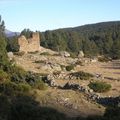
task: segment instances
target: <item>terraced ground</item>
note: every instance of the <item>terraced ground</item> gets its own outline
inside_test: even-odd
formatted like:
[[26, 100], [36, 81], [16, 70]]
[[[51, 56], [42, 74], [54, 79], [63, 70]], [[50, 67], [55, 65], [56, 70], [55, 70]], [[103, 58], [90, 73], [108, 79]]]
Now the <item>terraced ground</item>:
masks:
[[[89, 100], [81, 93], [77, 91], [69, 90], [65, 90], [54, 88], [48, 87], [48, 89], [44, 91], [40, 91], [38, 90], [34, 91], [34, 94], [36, 98], [36, 100], [40, 102], [40, 105], [45, 106], [49, 106], [54, 108], [60, 111], [65, 113], [69, 116], [76, 116], [83, 115], [81, 116], [96, 115], [102, 115], [104, 112], [105, 108], [102, 106], [94, 102]], [[118, 60], [119, 61], [114, 61], [106, 63], [94, 62], [96, 63], [87, 64], [83, 66], [78, 65], [78, 66], [75, 67], [74, 71], [82, 71], [94, 74], [100, 74], [106, 79], [95, 79], [98, 81], [104, 81], [111, 84], [112, 85], [112, 89], [109, 92], [105, 93], [98, 93], [102, 96], [119, 96], [120, 94], [120, 80], [119, 82], [120, 76], [120, 61]], [[34, 62], [37, 60], [42, 60], [42, 62], [47, 62], [47, 63], [51, 62], [64, 65], [67, 65], [75, 61], [75, 59], [71, 58], [62, 58], [61, 56], [47, 55], [49, 56], [44, 55], [40, 55], [39, 53], [35, 54], [28, 54], [21, 56], [15, 56], [15, 60], [18, 65], [23, 67], [26, 71], [27, 70], [39, 73], [45, 73], [49, 74], [52, 70], [44, 70], [44, 64], [36, 63]], [[86, 86], [88, 85], [90, 81], [88, 80], [72, 80], [73, 83], [77, 83], [81, 85]], [[56, 81], [59, 85], [63, 85], [69, 81], [70, 80], [64, 80], [60, 79], [62, 80], [56, 80]], [[41, 64], [42, 66], [42, 67], [40, 66]]]

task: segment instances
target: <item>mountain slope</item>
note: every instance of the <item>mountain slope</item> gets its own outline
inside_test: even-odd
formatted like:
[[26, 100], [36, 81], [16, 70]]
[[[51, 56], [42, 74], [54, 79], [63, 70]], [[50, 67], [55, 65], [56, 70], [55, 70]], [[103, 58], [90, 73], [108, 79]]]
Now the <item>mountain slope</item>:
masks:
[[17, 35], [21, 35], [20, 34], [19, 32], [13, 32], [9, 30], [5, 29], [5, 32], [4, 32], [7, 38], [8, 37], [12, 37]]
[[65, 50], [71, 52], [76, 53], [80, 50], [83, 50], [85, 54], [90, 56], [99, 55], [107, 55], [112, 57], [113, 58], [120, 58], [120, 37], [120, 21], [115, 21], [111, 22], [105, 22], [93, 24], [86, 25], [73, 28], [69, 28], [59, 29], [51, 31], [46, 31], [42, 33], [41, 38], [41, 45], [48, 48], [55, 50]]

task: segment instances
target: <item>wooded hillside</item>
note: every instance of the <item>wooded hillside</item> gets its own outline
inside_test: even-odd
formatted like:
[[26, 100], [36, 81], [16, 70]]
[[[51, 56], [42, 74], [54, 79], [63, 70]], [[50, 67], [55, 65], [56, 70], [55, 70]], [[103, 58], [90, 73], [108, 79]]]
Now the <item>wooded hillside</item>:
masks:
[[114, 22], [106, 22], [94, 24], [86, 25], [78, 27], [72, 28], [56, 29], [58, 30], [48, 31], [42, 32], [41, 39], [41, 45], [48, 48], [58, 51], [61, 50], [65, 50], [71, 52], [76, 53], [80, 50], [83, 50], [85, 54], [90, 56], [99, 55], [105, 55], [109, 56], [113, 58], [120, 58], [120, 22], [118, 21]]

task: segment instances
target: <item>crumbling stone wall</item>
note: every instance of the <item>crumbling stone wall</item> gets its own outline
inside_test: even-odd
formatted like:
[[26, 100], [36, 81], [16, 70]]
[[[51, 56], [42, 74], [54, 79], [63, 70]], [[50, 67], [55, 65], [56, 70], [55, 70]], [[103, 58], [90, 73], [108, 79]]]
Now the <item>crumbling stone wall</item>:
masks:
[[23, 35], [18, 38], [18, 42], [19, 46], [20, 46], [19, 51], [24, 51], [25, 53], [29, 52], [33, 52], [41, 50], [40, 49], [40, 40], [39, 33], [35, 32], [37, 33], [33, 33], [31, 38], [27, 39], [25, 39], [27, 38]]

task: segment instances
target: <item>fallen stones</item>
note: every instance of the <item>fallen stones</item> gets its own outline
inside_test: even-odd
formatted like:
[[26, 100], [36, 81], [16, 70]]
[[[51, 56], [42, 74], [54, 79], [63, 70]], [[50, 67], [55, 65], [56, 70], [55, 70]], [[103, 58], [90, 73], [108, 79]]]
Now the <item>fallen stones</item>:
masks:
[[78, 58], [83, 58], [84, 56], [84, 55], [83, 51], [79, 51], [78, 56]]
[[71, 89], [75, 90], [79, 88], [79, 84], [70, 84], [68, 81], [63, 87], [63, 89]]
[[120, 106], [120, 96], [116, 97], [105, 97], [99, 98], [98, 103], [103, 104], [101, 105], [114, 106], [120, 107], [119, 104]]
[[70, 57], [70, 54], [69, 53], [65, 51], [61, 51], [60, 54], [61, 56], [66, 57]]
[[72, 83], [67, 82], [63, 87], [62, 89], [68, 89], [77, 90], [81, 92], [82, 92], [87, 95], [88, 98], [94, 101], [96, 101], [101, 97], [99, 95], [93, 92], [93, 90], [88, 87], [82, 86], [78, 84]]
[[13, 60], [14, 57], [13, 52], [8, 52], [7, 54], [10, 61]]
[[55, 81], [55, 80], [51, 74], [50, 74], [46, 77], [48, 78], [44, 81], [49, 84], [49, 86], [53, 87], [57, 87], [58, 86], [56, 82]]

